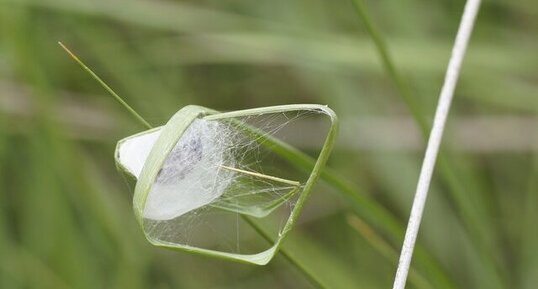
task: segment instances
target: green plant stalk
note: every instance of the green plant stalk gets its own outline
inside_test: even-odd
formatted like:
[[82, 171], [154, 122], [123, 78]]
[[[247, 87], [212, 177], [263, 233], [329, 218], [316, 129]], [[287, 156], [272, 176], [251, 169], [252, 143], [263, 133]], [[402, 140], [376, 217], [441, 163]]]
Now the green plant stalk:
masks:
[[[287, 253], [287, 251], [280, 248], [280, 254], [294, 266], [300, 270], [303, 274], [310, 282], [313, 285], [319, 288], [330, 288], [324, 285], [322, 281], [315, 275], [312, 273], [304, 266], [297, 260]], [[263, 238], [270, 244], [274, 242], [274, 241], [271, 237], [262, 227], [255, 223], [252, 219], [245, 215], [241, 215], [242, 219], [248, 224]]]
[[[485, 228], [491, 232], [492, 226], [488, 223], [484, 226], [485, 219], [479, 216], [476, 210], [465, 198], [466, 193], [464, 187], [460, 182], [455, 174], [455, 169], [441, 150], [438, 157], [438, 165], [444, 181], [450, 189], [448, 191], [450, 194], [449, 198], [453, 203], [454, 206], [462, 210], [459, 215], [460, 219], [465, 225], [466, 231], [470, 236], [484, 266], [490, 272], [489, 275], [498, 280], [492, 283], [498, 284], [501, 288], [505, 287], [506, 283], [501, 272], [499, 263], [492, 253], [495, 251], [492, 245], [480, 232], [483, 232]], [[383, 64], [389, 76], [395, 84], [399, 94], [410, 111], [421, 131], [424, 138], [427, 139], [429, 132], [429, 126], [421, 110], [412, 95], [408, 86], [401, 76], [397, 69], [379, 30], [377, 29], [369, 15], [363, 0], [352, 0], [356, 12], [363, 22], [376, 47]]]
[[[367, 224], [356, 215], [349, 215], [347, 218], [348, 223], [352, 229], [358, 233], [375, 249], [385, 258], [389, 260], [393, 264], [397, 265], [398, 261], [398, 252], [387, 242], [380, 236]], [[413, 268], [411, 268], [409, 274], [409, 281], [417, 288], [425, 289], [428, 288], [435, 288], [429, 282], [429, 281]]]
[[420, 128], [426, 136], [429, 130], [429, 126], [423, 117], [418, 105], [413, 97], [410, 89], [407, 83], [398, 72], [394, 63], [391, 58], [388, 47], [382, 37], [380, 32], [374, 24], [367, 10], [363, 0], [351, 0], [356, 12], [362, 20], [368, 33], [372, 39], [382, 61], [384, 67], [394, 82], [398, 91], [408, 106], [414, 116], [416, 116], [417, 122]]
[[153, 127], [141, 116], [129, 105], [110, 87], [96, 74], [88, 67], [72, 52], [61, 42], [57, 42], [68, 54], [72, 58], [104, 88], [109, 94], [113, 96], [115, 100], [119, 102], [125, 109], [143, 125], [147, 128], [150, 129]]

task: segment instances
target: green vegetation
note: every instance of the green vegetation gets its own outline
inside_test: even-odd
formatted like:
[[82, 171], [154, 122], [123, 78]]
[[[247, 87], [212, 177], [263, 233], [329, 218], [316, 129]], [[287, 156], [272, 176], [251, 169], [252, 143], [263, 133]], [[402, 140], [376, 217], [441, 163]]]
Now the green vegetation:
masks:
[[[0, 0], [0, 261], [0, 288], [390, 288], [419, 171], [427, 135], [464, 1], [251, 1], [164, 1]], [[283, 244], [283, 251], [268, 266], [252, 266], [156, 248], [146, 242], [132, 211], [132, 183], [126, 182], [115, 169], [113, 153], [117, 140], [144, 129], [56, 45], [60, 40], [73, 49], [151, 125], [163, 125], [179, 108], [192, 103], [223, 111], [292, 103], [327, 103], [341, 119], [341, 132], [334, 151], [297, 224]], [[454, 101], [444, 145], [429, 198], [408, 284], [410, 288], [534, 288], [538, 278], [538, 191], [537, 146], [538, 78], [538, 5], [530, 0], [484, 2], [469, 48]], [[287, 147], [280, 153], [303, 168], [313, 165], [310, 157]], [[312, 148], [297, 147], [308, 154]]]

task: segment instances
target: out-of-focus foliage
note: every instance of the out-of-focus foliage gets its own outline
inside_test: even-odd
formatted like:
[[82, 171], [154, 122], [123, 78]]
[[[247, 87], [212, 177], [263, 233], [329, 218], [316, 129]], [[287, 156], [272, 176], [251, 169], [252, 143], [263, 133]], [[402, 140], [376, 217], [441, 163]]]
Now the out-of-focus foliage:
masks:
[[[412, 115], [396, 85], [384, 69], [377, 50], [350, 0], [278, 1], [0, 0], [0, 288], [315, 288], [306, 276], [310, 275], [327, 288], [388, 288], [392, 281], [396, 261], [425, 146], [415, 118], [431, 119], [464, 1], [365, 1], [370, 17], [381, 33], [421, 115]], [[320, 103], [330, 105], [342, 119], [341, 135], [329, 165], [346, 182], [319, 183], [301, 218], [300, 225], [283, 245], [287, 258], [279, 256], [266, 267], [255, 267], [153, 248], [145, 241], [132, 213], [132, 185], [117, 174], [112, 157], [115, 141], [143, 129], [94, 82], [69, 59], [55, 43], [60, 40], [72, 48], [153, 125], [161, 124], [185, 104], [199, 104], [222, 111], [289, 103]], [[538, 178], [536, 150], [538, 146], [538, 3], [530, 0], [504, 1], [484, 1], [455, 96], [441, 163], [428, 202], [409, 284], [410, 288], [534, 288], [538, 281]], [[296, 145], [308, 151], [308, 141]], [[305, 130], [304, 139], [316, 134]]]

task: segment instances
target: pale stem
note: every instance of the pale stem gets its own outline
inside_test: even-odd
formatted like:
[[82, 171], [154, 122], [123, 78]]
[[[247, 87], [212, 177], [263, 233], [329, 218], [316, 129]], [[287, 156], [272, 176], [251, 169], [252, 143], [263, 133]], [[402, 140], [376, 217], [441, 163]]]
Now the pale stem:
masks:
[[417, 186], [414, 200], [401, 252], [398, 266], [394, 282], [393, 289], [404, 289], [409, 271], [409, 269], [426, 201], [435, 164], [442, 138], [443, 133], [463, 59], [479, 8], [480, 4], [480, 0], [468, 0], [466, 3], [447, 69], [436, 112], [421, 170]]
[[219, 165], [219, 167], [229, 170], [252, 176], [256, 177], [270, 180], [294, 186], [299, 186], [302, 184], [301, 183], [297, 181], [289, 180], [273, 176], [263, 174], [256, 172], [243, 170], [241, 169], [230, 167], [222, 165]]

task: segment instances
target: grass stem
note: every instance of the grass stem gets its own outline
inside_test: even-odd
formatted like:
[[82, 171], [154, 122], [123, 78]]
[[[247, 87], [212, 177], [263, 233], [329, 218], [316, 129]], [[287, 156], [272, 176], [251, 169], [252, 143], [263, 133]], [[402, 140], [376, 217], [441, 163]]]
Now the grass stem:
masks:
[[69, 56], [73, 59], [87, 72], [108, 92], [126, 109], [130, 112], [131, 115], [135, 117], [138, 121], [148, 129], [153, 128], [150, 124], [118, 95], [112, 88], [108, 85], [95, 73], [86, 65], [70, 50], [61, 42], [57, 43], [67, 52]]
[[295, 186], [300, 186], [301, 184], [300, 182], [296, 181], [289, 180], [273, 176], [263, 174], [255, 172], [243, 170], [241, 169], [230, 167], [222, 165], [219, 165], [219, 167], [232, 171], [238, 172], [244, 174], [256, 177], [274, 181]]
[[411, 112], [417, 120], [420, 129], [426, 134], [429, 130], [428, 125], [421, 112], [418, 105], [412, 95], [411, 90], [406, 82], [398, 71], [390, 55], [388, 47], [382, 37], [380, 32], [370, 17], [366, 6], [362, 0], [351, 0], [356, 12], [363, 23], [368, 33], [372, 39], [380, 56], [382, 63], [390, 77], [392, 78], [400, 95], [408, 105]]
[[[290, 255], [287, 251], [280, 247], [280, 253], [287, 261], [298, 269], [307, 279], [310, 283], [318, 288], [323, 289], [328, 289], [315, 275], [310, 272], [295, 258]], [[244, 215], [242, 215], [244, 221], [248, 224], [263, 238], [270, 243], [274, 242], [272, 238], [264, 231], [262, 227], [257, 224], [248, 217]]]
[[448, 116], [460, 70], [474, 24], [480, 5], [480, 0], [467, 0], [453, 48], [451, 57], [449, 61], [443, 86], [441, 90], [432, 128], [427, 146], [411, 212], [396, 274], [394, 282], [393, 289], [404, 289], [406, 282], [413, 253], [431, 181], [445, 126]]

